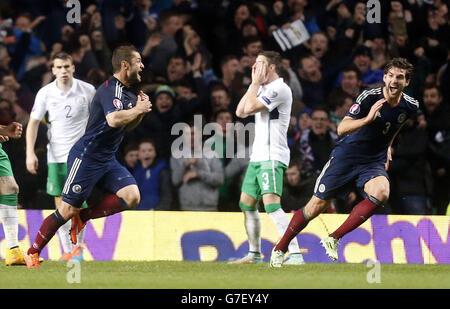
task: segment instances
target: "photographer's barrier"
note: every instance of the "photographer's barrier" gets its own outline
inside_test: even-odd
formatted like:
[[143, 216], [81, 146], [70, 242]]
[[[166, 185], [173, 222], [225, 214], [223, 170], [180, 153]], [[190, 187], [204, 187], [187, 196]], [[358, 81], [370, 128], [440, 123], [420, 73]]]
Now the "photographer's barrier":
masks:
[[[85, 240], [86, 248], [84, 256], [86, 260], [123, 260], [146, 261], [159, 260], [224, 261], [245, 255], [248, 250], [243, 213], [131, 211], [127, 211], [110, 217], [89, 221], [86, 227]], [[344, 237], [339, 244], [339, 262], [362, 263], [372, 259], [387, 263], [450, 264], [450, 218], [446, 216], [386, 216], [378, 215], [372, 217], [361, 226]], [[322, 214], [310, 223], [297, 237], [306, 262], [331, 262], [320, 244], [320, 239], [335, 229], [346, 219], [347, 215]], [[44, 218], [54, 210], [19, 210], [19, 234], [20, 246], [24, 252], [34, 239]], [[262, 225], [262, 249], [267, 261], [274, 244], [280, 237], [273, 222], [265, 213], [261, 213]], [[58, 235], [55, 236], [41, 254], [44, 259], [58, 260], [62, 253]], [[0, 256], [4, 258], [6, 246], [2, 227], [0, 227]]]

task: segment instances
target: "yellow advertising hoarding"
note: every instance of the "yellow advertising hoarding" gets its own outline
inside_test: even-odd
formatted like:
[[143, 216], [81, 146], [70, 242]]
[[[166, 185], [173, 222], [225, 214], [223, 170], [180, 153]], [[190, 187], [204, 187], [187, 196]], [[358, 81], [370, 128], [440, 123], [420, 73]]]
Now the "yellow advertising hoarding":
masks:
[[[224, 261], [245, 255], [249, 249], [244, 224], [244, 217], [242, 213], [133, 211], [127, 211], [110, 217], [93, 220], [87, 223], [85, 235], [85, 260], [129, 260], [140, 261], [163, 260], [175, 260]], [[377, 215], [372, 217], [361, 226], [342, 238], [339, 247], [339, 262], [360, 263], [370, 260], [377, 260], [384, 263], [450, 264], [449, 216], [387, 216]], [[333, 231], [346, 219], [347, 215], [323, 214], [309, 224], [297, 237], [306, 262], [331, 262], [319, 242], [321, 238]], [[30, 240], [33, 240], [44, 218], [54, 210], [19, 210], [19, 233], [20, 247], [25, 251], [30, 245]], [[262, 250], [267, 262], [274, 244], [280, 237], [273, 222], [268, 215], [262, 212]], [[59, 236], [55, 236], [41, 253], [42, 258], [57, 260], [62, 254]], [[4, 231], [0, 228], [0, 246], [2, 257], [5, 251]]]

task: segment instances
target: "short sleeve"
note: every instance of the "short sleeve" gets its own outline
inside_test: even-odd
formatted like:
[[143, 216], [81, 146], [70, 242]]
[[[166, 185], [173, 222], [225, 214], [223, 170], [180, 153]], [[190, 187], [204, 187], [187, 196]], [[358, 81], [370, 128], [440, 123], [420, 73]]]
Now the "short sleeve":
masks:
[[119, 111], [123, 109], [123, 104], [121, 99], [122, 97], [123, 86], [116, 82], [114, 83], [110, 83], [109, 85], [105, 85], [105, 87], [98, 95], [102, 106], [104, 111], [105, 116], [112, 112]]
[[355, 119], [360, 119], [365, 117], [370, 109], [372, 101], [373, 95], [370, 94], [372, 94], [369, 90], [365, 90], [358, 96], [349, 109], [346, 115]]
[[258, 100], [263, 104], [265, 105], [269, 112], [270, 112], [283, 103], [287, 103], [292, 101], [292, 93], [290, 88], [288, 87], [281, 87], [277, 89], [267, 89], [269, 90], [263, 92], [259, 97], [258, 95]]
[[32, 110], [30, 114], [30, 117], [38, 120], [42, 120], [47, 111], [46, 100], [47, 92], [47, 88], [41, 88], [38, 92], [35, 98], [34, 104]]

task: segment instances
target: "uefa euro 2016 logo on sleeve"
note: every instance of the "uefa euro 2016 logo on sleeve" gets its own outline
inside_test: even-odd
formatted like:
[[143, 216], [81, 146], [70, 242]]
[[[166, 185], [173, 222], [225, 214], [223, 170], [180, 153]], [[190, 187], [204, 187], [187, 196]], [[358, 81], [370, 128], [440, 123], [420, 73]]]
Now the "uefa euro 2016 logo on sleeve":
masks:
[[359, 104], [354, 104], [350, 107], [349, 111], [351, 114], [356, 115], [360, 112], [360, 108]]
[[121, 101], [122, 100], [116, 99], [113, 100], [113, 105], [115, 106], [116, 110], [121, 110], [123, 109], [123, 105]]

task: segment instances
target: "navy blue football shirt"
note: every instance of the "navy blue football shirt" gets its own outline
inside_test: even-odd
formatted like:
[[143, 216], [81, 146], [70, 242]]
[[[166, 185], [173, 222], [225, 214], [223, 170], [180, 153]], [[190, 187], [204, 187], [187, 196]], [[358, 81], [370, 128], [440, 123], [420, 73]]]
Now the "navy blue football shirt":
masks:
[[[403, 92], [398, 106], [392, 107], [386, 102], [379, 111], [374, 121], [349, 134], [342, 137], [339, 141], [336, 150], [344, 152], [347, 156], [360, 162], [378, 161], [385, 162], [387, 154], [387, 149], [395, 135], [407, 119], [419, 112], [419, 102]], [[357, 98], [347, 113], [347, 115], [355, 119], [360, 119], [367, 116], [373, 104], [384, 97], [382, 87], [369, 89], [362, 92]]]
[[110, 127], [107, 122], [106, 117], [109, 113], [133, 108], [136, 104], [137, 100], [137, 96], [128, 88], [117, 79], [112, 77], [104, 83], [98, 88], [91, 104], [91, 110], [89, 119], [85, 133], [73, 147], [76, 150], [80, 153], [81, 157], [88, 154], [89, 157], [100, 161], [106, 161], [114, 157], [118, 149], [123, 138], [126, 126], [115, 128]]

